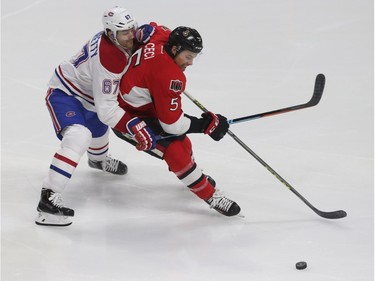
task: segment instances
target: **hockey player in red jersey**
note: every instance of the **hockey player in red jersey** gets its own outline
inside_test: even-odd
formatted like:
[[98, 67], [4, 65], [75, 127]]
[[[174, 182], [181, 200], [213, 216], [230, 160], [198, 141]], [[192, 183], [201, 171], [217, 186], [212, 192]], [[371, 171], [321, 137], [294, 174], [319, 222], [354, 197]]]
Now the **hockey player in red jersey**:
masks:
[[43, 181], [41, 196], [37, 209], [39, 213], [35, 223], [42, 225], [54, 225], [65, 226], [71, 224], [71, 217], [75, 215], [72, 209], [64, 207], [61, 194], [65, 188], [83, 154], [87, 152], [89, 166], [112, 174], [123, 175], [127, 173], [127, 167], [123, 162], [108, 156], [109, 142], [109, 127], [115, 127], [126, 114], [123, 109], [118, 106], [117, 97], [119, 83], [131, 55], [136, 48], [135, 44], [146, 42], [151, 34], [153, 28], [148, 29], [146, 24], [140, 32], [139, 41], [135, 41], [135, 33], [138, 27], [136, 20], [125, 8], [115, 7], [104, 12], [102, 19], [104, 30], [92, 37], [75, 56], [68, 61], [62, 62], [56, 69], [49, 83], [49, 88], [46, 98], [46, 104], [50, 113], [57, 137], [61, 140], [61, 147], [53, 156], [47, 177]]
[[[128, 133], [124, 133], [114, 130], [117, 136], [136, 145], [137, 149], [145, 151], [164, 160], [170, 169], [192, 192], [205, 201], [214, 209], [224, 215], [229, 216], [237, 215], [240, 211], [238, 204], [226, 197], [215, 188], [216, 184], [212, 178], [202, 173], [193, 157], [192, 145], [187, 134], [194, 133], [202, 133], [207, 134], [216, 141], [222, 139], [227, 132], [229, 127], [227, 120], [224, 116], [210, 112], [203, 113], [201, 118], [187, 115], [182, 111], [181, 94], [185, 89], [186, 84], [185, 69], [190, 66], [203, 47], [201, 37], [195, 29], [181, 26], [171, 31], [161, 26], [151, 23], [156, 28], [151, 40], [133, 54], [127, 70], [121, 80], [120, 87], [119, 104], [125, 111], [133, 117], [127, 124]], [[160, 136], [170, 136], [160, 140]]]

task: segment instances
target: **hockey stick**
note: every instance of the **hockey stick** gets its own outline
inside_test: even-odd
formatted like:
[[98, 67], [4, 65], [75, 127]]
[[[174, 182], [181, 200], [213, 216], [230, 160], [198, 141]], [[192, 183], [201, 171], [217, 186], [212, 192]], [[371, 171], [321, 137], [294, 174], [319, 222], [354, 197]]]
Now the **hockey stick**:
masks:
[[313, 94], [312, 98], [307, 102], [307, 103], [289, 107], [284, 108], [267, 112], [242, 117], [229, 120], [228, 121], [229, 124], [235, 124], [241, 122], [248, 121], [256, 119], [270, 116], [289, 112], [306, 108], [314, 106], [318, 104], [322, 96], [325, 84], [325, 76], [322, 74], [318, 74], [316, 77]]
[[[320, 210], [315, 207], [296, 190], [284, 179], [264, 161], [254, 152], [243, 142], [232, 132], [229, 129], [228, 134], [239, 144], [249, 153], [260, 163], [280, 181], [291, 191], [319, 216], [328, 219], [338, 219], [346, 217], [347, 213], [343, 210], [339, 210], [330, 212], [325, 212]], [[202, 104], [185, 91], [184, 94], [195, 104], [203, 111], [206, 112], [208, 111]]]
[[[293, 106], [280, 109], [262, 113], [242, 117], [229, 120], [228, 121], [229, 124], [236, 124], [241, 122], [248, 121], [261, 118], [279, 114], [285, 113], [302, 109], [310, 107], [317, 105], [320, 101], [322, 96], [325, 85], [325, 78], [324, 74], [318, 74], [316, 77], [314, 87], [313, 95], [307, 103]], [[169, 135], [167, 136], [157, 136], [156, 139], [159, 140], [174, 137], [178, 135]]]

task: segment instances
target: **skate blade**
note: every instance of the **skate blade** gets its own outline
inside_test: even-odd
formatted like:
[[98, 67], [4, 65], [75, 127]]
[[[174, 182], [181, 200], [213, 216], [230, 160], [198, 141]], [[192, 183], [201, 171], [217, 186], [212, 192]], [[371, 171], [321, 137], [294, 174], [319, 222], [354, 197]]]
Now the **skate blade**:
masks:
[[67, 226], [72, 224], [72, 222], [71, 217], [67, 216], [57, 215], [50, 214], [43, 212], [39, 212], [38, 216], [35, 221], [35, 223], [38, 225], [51, 226]]
[[245, 215], [240, 212], [239, 214], [235, 215], [235, 217], [244, 218], [245, 218]]

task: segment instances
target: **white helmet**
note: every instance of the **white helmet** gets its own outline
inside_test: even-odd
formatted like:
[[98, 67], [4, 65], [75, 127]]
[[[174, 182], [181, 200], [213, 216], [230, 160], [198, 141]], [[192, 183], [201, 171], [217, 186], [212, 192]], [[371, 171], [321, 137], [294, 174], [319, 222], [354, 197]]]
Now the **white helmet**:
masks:
[[126, 9], [116, 6], [104, 12], [102, 19], [104, 29], [106, 34], [108, 35], [107, 31], [109, 30], [113, 32], [113, 37], [109, 36], [114, 42], [118, 44], [117, 40], [116, 39], [117, 31], [127, 30], [132, 29], [132, 28], [137, 29], [138, 25], [135, 19]]

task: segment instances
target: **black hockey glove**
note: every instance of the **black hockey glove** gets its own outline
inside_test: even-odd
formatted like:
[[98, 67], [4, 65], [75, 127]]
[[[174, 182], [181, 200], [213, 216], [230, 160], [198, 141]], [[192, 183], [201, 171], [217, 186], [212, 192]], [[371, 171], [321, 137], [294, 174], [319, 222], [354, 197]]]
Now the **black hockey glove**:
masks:
[[228, 131], [229, 127], [228, 123], [227, 118], [219, 114], [215, 114], [211, 112], [206, 112], [201, 115], [203, 117], [204, 123], [203, 127], [204, 131], [203, 130], [204, 133], [209, 135], [210, 137], [216, 141], [218, 141], [222, 139]]

